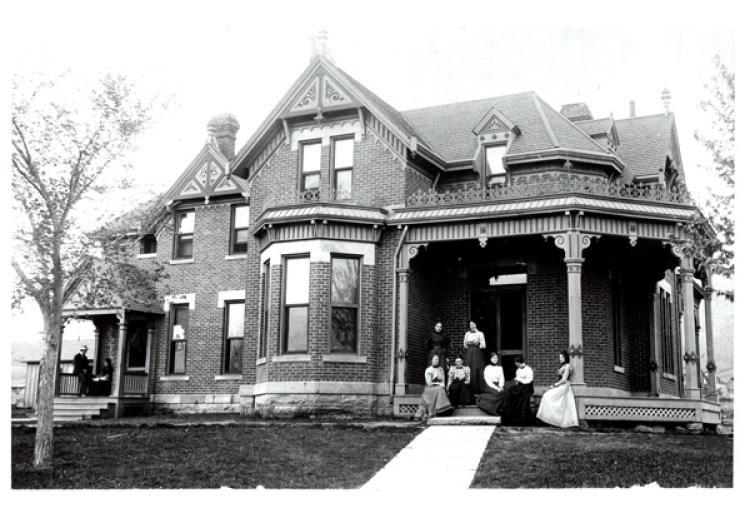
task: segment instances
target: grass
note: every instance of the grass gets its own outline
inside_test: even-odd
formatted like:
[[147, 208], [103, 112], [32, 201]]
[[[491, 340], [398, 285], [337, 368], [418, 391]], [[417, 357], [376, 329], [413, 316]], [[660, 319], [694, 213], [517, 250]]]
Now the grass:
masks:
[[15, 428], [12, 432], [12, 488], [218, 488], [224, 486], [238, 488], [355, 488], [364, 484], [418, 433], [421, 429], [368, 429], [307, 425], [303, 426], [288, 425], [263, 427], [160, 427], [148, 429], [107, 427], [68, 427], [55, 430], [55, 468], [51, 471], [38, 472], [32, 469], [34, 429]]
[[499, 428], [490, 439], [472, 484], [472, 488], [523, 488], [628, 487], [656, 482], [663, 487], [732, 487], [733, 455], [733, 439], [728, 436], [679, 434], [601, 433], [510, 433]]

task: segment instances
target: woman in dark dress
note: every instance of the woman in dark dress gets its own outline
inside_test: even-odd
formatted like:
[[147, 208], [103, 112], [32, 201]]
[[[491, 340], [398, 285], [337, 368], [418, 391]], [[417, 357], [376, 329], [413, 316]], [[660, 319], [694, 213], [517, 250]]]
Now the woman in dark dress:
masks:
[[470, 370], [470, 382], [473, 395], [481, 393], [481, 382], [484, 366], [484, 357], [482, 351], [486, 347], [484, 334], [476, 328], [476, 322], [470, 321], [469, 325], [470, 329], [466, 333], [464, 337], [464, 347], [466, 351], [464, 356], [466, 364]]
[[434, 355], [438, 355], [439, 359], [439, 366], [442, 367], [444, 372], [448, 372], [446, 356], [447, 352], [447, 339], [442, 332], [442, 322], [437, 322], [427, 341], [429, 350], [427, 362], [427, 366], [431, 365], [431, 360]]
[[499, 356], [497, 352], [492, 352], [490, 358], [490, 364], [485, 367], [484, 372], [484, 380], [483, 391], [477, 399], [477, 406], [487, 413], [499, 416], [500, 414], [499, 406], [504, 388], [505, 383], [503, 369], [499, 364]]
[[530, 399], [534, 392], [533, 377], [533, 371], [525, 362], [524, 358], [520, 356], [515, 359], [516, 373], [513, 385], [502, 391], [498, 405], [504, 425], [523, 425], [529, 423], [534, 416], [531, 410], [530, 403]]

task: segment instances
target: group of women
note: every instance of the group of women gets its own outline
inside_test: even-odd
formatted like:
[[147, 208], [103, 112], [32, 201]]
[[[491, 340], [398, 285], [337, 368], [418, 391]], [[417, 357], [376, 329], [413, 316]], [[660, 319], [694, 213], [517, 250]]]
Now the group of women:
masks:
[[[429, 338], [429, 365], [425, 371], [425, 388], [416, 419], [448, 414], [456, 407], [474, 404], [488, 414], [501, 416], [503, 423], [513, 425], [529, 424], [534, 418], [529, 401], [534, 393], [534, 373], [521, 356], [515, 358], [515, 378], [506, 383], [499, 355], [493, 351], [490, 356], [490, 363], [485, 366], [483, 351], [486, 347], [484, 334], [477, 329], [475, 322], [471, 321], [463, 340], [464, 358], [458, 357], [451, 367], [447, 369], [447, 338], [443, 335], [441, 323], [437, 323]], [[570, 360], [567, 351], [562, 351], [559, 356], [560, 365], [556, 382], [543, 394], [536, 417], [546, 423], [560, 427], [570, 427], [579, 426], [574, 396], [569, 381], [571, 374]]]

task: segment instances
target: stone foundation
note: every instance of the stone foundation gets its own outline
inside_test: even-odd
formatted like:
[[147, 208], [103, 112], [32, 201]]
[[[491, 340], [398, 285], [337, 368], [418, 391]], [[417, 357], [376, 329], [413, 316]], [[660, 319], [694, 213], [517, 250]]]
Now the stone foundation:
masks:
[[254, 415], [262, 417], [282, 417], [291, 418], [307, 416], [322, 416], [326, 415], [351, 416], [384, 416], [392, 413], [392, 406], [387, 396], [358, 394], [311, 394], [307, 393], [295, 394], [284, 393], [280, 394], [267, 393], [253, 397], [242, 396], [241, 413], [247, 415]]
[[241, 413], [240, 400], [240, 396], [236, 394], [178, 394], [176, 395], [164, 394], [152, 395], [150, 403], [150, 409], [152, 413], [166, 413], [185, 414], [208, 413]]

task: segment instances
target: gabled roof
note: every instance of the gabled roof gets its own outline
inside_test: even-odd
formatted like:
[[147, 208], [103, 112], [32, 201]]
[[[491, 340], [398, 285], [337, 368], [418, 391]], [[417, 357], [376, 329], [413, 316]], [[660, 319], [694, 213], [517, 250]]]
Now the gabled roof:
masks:
[[647, 116], [619, 119], [615, 122], [620, 140], [620, 145], [618, 149], [618, 155], [632, 171], [636, 177], [657, 174], [664, 169], [668, 155], [670, 151], [673, 125], [673, 115], [658, 114]]
[[603, 135], [607, 134], [615, 121], [610, 117], [591, 120], [577, 121], [576, 125], [588, 135], [591, 136]]

